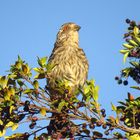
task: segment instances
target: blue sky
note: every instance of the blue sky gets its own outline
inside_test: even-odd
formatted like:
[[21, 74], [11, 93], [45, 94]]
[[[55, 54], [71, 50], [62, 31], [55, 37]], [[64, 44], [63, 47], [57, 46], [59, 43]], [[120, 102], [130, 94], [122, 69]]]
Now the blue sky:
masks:
[[129, 18], [140, 22], [139, 8], [140, 2], [139, 0], [127, 1], [129, 0], [101, 0], [72, 0], [68, 1], [64, 0], [25, 0], [21, 1], [15, 0], [5, 0], [0, 2], [0, 68], [0, 75], [4, 75], [9, 68], [10, 64], [14, 63], [17, 58], [18, 53], [24, 60], [26, 60], [32, 68], [38, 65], [36, 61], [37, 56], [41, 57], [45, 56], [49, 56], [53, 48], [53, 45], [55, 41], [57, 32], [62, 24], [69, 21], [74, 22], [78, 24], [82, 27], [79, 33], [80, 35], [80, 45], [84, 50], [88, 58], [90, 67], [89, 72], [89, 79], [93, 78], [100, 87], [100, 102], [107, 110], [110, 115], [111, 111], [110, 103], [112, 102], [116, 104], [118, 100], [123, 100], [127, 95], [129, 88], [117, 85], [114, 79], [115, 75], [119, 75], [120, 69], [125, 67], [122, 61], [122, 56], [119, 51], [123, 42], [123, 34], [126, 30], [127, 26], [124, 19]]

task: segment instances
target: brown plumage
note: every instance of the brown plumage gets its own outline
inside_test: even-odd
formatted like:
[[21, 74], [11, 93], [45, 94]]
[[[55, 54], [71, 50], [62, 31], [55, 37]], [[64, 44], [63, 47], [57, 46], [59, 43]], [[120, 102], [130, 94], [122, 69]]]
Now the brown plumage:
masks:
[[54, 88], [58, 86], [57, 85], [56, 81], [58, 80], [65, 81], [63, 82], [68, 81], [69, 86], [71, 87], [72, 91], [75, 91], [75, 89], [83, 86], [87, 78], [88, 68], [88, 62], [85, 55], [84, 51], [79, 46], [79, 37], [78, 32], [80, 28], [80, 26], [79, 26], [74, 23], [67, 23], [63, 25], [62, 25], [57, 35], [57, 38], [55, 43], [54, 48], [48, 62], [50, 64], [54, 67], [53, 68], [50, 73], [50, 78], [48, 81], [48, 86], [53, 89], [56, 89]]
[[[58, 108], [58, 105], [64, 97], [65, 93], [63, 95], [58, 93], [60, 92], [58, 91], [57, 90], [58, 86], [58, 82], [55, 81], [59, 81], [66, 83], [65, 82], [69, 85], [70, 89], [69, 93], [73, 95], [78, 88], [83, 86], [87, 78], [88, 70], [88, 62], [85, 55], [84, 51], [79, 46], [79, 39], [78, 32], [80, 28], [80, 26], [79, 26], [74, 23], [67, 23], [63, 25], [62, 25], [57, 35], [57, 38], [55, 43], [54, 48], [48, 62], [52, 67], [52, 68], [49, 74], [49, 78], [47, 82], [48, 86], [50, 90], [50, 97], [52, 101], [57, 99], [57, 103], [55, 103], [54, 108]], [[67, 109], [63, 107], [63, 110], [60, 111], [63, 113], [56, 114], [58, 113], [53, 113], [52, 115], [52, 119], [48, 128], [48, 133], [52, 134], [52, 133], [62, 129], [63, 127], [67, 125], [67, 121], [64, 125], [62, 122], [61, 124], [63, 116], [66, 114], [67, 117]], [[57, 121], [59, 120], [60, 122]]]

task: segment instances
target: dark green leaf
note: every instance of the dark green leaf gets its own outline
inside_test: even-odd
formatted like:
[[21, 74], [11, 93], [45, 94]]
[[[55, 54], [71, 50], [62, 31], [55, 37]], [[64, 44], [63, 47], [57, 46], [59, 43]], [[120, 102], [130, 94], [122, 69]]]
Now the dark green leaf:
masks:
[[87, 129], [83, 129], [85, 130], [82, 130], [84, 134], [85, 133], [87, 135], [91, 134], [89, 133], [91, 132]]
[[91, 118], [91, 122], [94, 123], [98, 120], [95, 118]]
[[43, 73], [41, 73], [37, 75], [33, 78], [36, 79], [44, 79], [45, 78], [45, 74]]
[[97, 138], [102, 138], [103, 136], [103, 134], [97, 131], [93, 131], [93, 135], [99, 137]]
[[123, 101], [119, 101], [117, 102], [125, 106], [126, 106], [126, 103], [122, 102]]
[[140, 87], [136, 86], [131, 86], [131, 88], [135, 89], [140, 90]]

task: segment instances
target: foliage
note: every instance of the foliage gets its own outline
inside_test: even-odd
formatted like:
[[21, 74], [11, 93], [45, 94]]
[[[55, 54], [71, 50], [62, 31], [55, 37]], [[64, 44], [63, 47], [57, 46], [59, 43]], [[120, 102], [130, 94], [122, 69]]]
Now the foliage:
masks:
[[[18, 55], [18, 59], [11, 67], [8, 75], [0, 77], [0, 97], [1, 101], [0, 106], [1, 113], [0, 114], [0, 131], [1, 129], [0, 137], [4, 136], [7, 128], [11, 127], [13, 131], [17, 129], [20, 124], [29, 122], [29, 128], [35, 130], [30, 132], [25, 132], [24, 134], [18, 133], [5, 137], [7, 140], [18, 139], [22, 140], [28, 139], [32, 135], [34, 135], [34, 139], [49, 139], [49, 137], [55, 138], [56, 136], [63, 137], [72, 137], [76, 135], [81, 135], [81, 133], [89, 135], [90, 131], [86, 127], [88, 126], [93, 127], [96, 120], [103, 118], [100, 111], [100, 106], [98, 102], [97, 103], [98, 97], [98, 86], [95, 86], [94, 80], [87, 81], [83, 89], [80, 89], [80, 94], [76, 96], [76, 94], [72, 95], [69, 94], [70, 87], [67, 86], [67, 83], [63, 83], [59, 82], [60, 87], [59, 85], [58, 89], [61, 90], [61, 95], [57, 95], [55, 100], [52, 101], [50, 98], [48, 88], [45, 83], [43, 88], [39, 85], [39, 80], [48, 78], [49, 72], [51, 68], [47, 63], [47, 57], [38, 58], [38, 67], [31, 69], [28, 64], [24, 61]], [[50, 112], [54, 113], [58, 113], [59, 118], [55, 118], [60, 120], [60, 117], [62, 122], [67, 124], [63, 129], [53, 134], [49, 134], [51, 129], [49, 125], [41, 126], [37, 126], [37, 122], [42, 120], [46, 121], [46, 120], [50, 119], [49, 114]], [[47, 133], [44, 133], [39, 136], [36, 135], [36, 133], [45, 129]], [[82, 120], [81, 124], [75, 124], [73, 120]], [[35, 71], [37, 74], [32, 79], [32, 71]], [[59, 103], [58, 108], [54, 108], [54, 104], [57, 102]], [[62, 112], [64, 107], [68, 109], [69, 112]], [[77, 96], [82, 96], [81, 100], [78, 99]], [[88, 113], [92, 114], [89, 116], [86, 114]], [[85, 107], [86, 113], [83, 110]], [[93, 123], [91, 126], [91, 122]], [[67, 133], [63, 132], [67, 131]]]
[[[128, 19], [126, 19], [126, 23], [129, 23], [128, 32], [124, 34], [124, 38], [126, 42], [126, 43], [123, 44], [124, 49], [119, 51], [124, 55], [124, 62], [126, 62], [126, 59], [129, 58], [129, 62], [130, 66], [125, 68], [122, 70], [121, 71], [121, 76], [119, 77], [116, 76], [115, 78], [118, 82], [118, 84], [122, 84], [122, 81], [125, 86], [128, 85], [128, 79], [129, 77], [133, 79], [137, 84], [138, 85], [140, 84], [140, 30], [140, 25], [137, 25], [135, 21], [131, 21]], [[140, 138], [140, 133], [139, 129], [140, 125], [140, 111], [139, 113], [140, 105], [140, 97], [137, 97], [136, 100], [132, 94], [128, 92], [128, 98], [127, 100], [126, 98], [124, 102], [120, 101], [119, 102], [120, 105], [116, 107], [116, 110], [113, 110], [116, 112], [116, 116], [118, 116], [113, 120], [115, 121], [114, 124], [115, 128], [118, 128], [126, 132], [126, 137], [131, 140], [132, 139], [139, 140]], [[139, 86], [132, 86], [131, 88], [135, 89], [138, 93], [140, 91], [140, 87]], [[123, 80], [124, 78], [124, 82]]]
[[[55, 98], [51, 99], [49, 90], [52, 90], [47, 86], [46, 82], [49, 77], [49, 73], [53, 67], [47, 64], [47, 57], [37, 58], [38, 67], [32, 68], [24, 61], [18, 56], [17, 61], [11, 66], [8, 74], [4, 76], [0, 76], [0, 137], [5, 137], [6, 140], [28, 140], [32, 135], [34, 140], [40, 140], [61, 139], [63, 138], [72, 140], [77, 139], [90, 139], [94, 140], [99, 139], [119, 139], [140, 140], [140, 97], [134, 98], [133, 94], [128, 92], [128, 98], [123, 101], [119, 101], [119, 105], [115, 106], [112, 102], [112, 109], [116, 114], [116, 116], [106, 116], [106, 112], [104, 108], [103, 109], [98, 101], [98, 95], [99, 87], [96, 85], [94, 80], [87, 80], [83, 88], [77, 89], [76, 93], [72, 93], [67, 81], [63, 84], [61, 81], [57, 81], [58, 85]], [[137, 25], [134, 21], [126, 20], [129, 25], [128, 32], [124, 34], [124, 38], [127, 42], [123, 44], [124, 49], [119, 51], [125, 56], [123, 60], [125, 63], [128, 57], [129, 59], [130, 66], [122, 70], [120, 76], [116, 76], [115, 79], [120, 84], [128, 85], [128, 78], [131, 77], [137, 84], [137, 86], [130, 87], [138, 91], [140, 91], [139, 83], [140, 85], [140, 25]], [[22, 133], [14, 133], [10, 136], [5, 136], [7, 129], [10, 128], [14, 131], [23, 123], [27, 124], [29, 131]], [[55, 124], [51, 123], [54, 120], [60, 125], [58, 130], [55, 126]], [[50, 117], [50, 113], [56, 113], [55, 118], [54, 116]], [[43, 121], [40, 126], [38, 121]], [[33, 78], [33, 72], [36, 72], [36, 74]], [[101, 126], [103, 130], [97, 128]], [[42, 84], [41, 80], [43, 80], [44, 84]], [[51, 120], [49, 125], [48, 120]]]

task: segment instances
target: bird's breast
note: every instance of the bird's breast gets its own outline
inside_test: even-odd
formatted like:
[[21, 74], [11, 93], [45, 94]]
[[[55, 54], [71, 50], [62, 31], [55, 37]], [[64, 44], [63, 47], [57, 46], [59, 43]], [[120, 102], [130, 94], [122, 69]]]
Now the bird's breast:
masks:
[[70, 86], [76, 87], [81, 86], [83, 85], [87, 77], [88, 65], [88, 63], [84, 53], [83, 50], [78, 47], [73, 47], [73, 45], [78, 45], [76, 44], [69, 44], [69, 46], [58, 47], [54, 52], [52, 56], [53, 56], [51, 60], [50, 58], [50, 63], [54, 65], [54, 66], [51, 72], [51, 77], [50, 82], [53, 83], [52, 85], [54, 85], [54, 82], [56, 80], [60, 80], [69, 81]]

